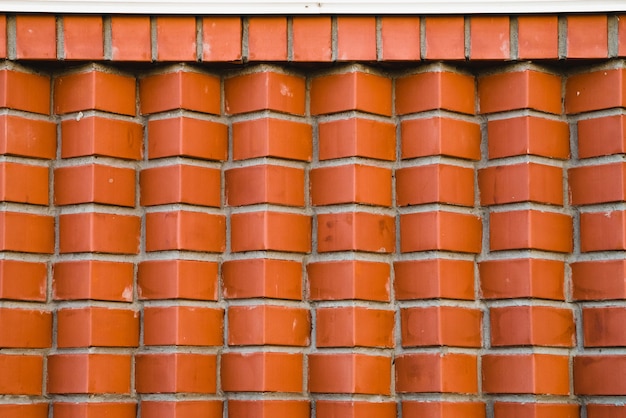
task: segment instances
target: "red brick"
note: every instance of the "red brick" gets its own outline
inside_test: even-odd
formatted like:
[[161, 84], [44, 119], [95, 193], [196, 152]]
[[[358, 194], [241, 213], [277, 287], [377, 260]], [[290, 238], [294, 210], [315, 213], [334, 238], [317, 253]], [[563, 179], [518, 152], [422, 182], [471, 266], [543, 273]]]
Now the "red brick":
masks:
[[43, 371], [43, 357], [40, 355], [32, 355], [20, 354], [14, 355], [0, 354], [0, 368], [3, 372], [0, 375], [0, 392], [4, 395], [42, 395]]
[[187, 16], [160, 16], [156, 18], [156, 25], [157, 61], [196, 61], [196, 21], [195, 17]]
[[217, 263], [202, 261], [184, 260], [176, 259], [174, 260], [158, 260], [141, 262], [138, 267], [137, 282], [139, 299], [174, 299], [217, 300], [218, 274], [218, 268]]
[[626, 319], [626, 309], [618, 306], [608, 307], [586, 307], [582, 309], [584, 347], [619, 347], [626, 346], [626, 331], [623, 327], [624, 320]]
[[563, 205], [563, 168], [535, 163], [523, 163], [510, 165], [493, 166], [478, 170], [478, 183], [480, 190], [481, 205], [485, 206], [521, 202], [532, 202], [556, 205]]
[[237, 114], [265, 110], [272, 110], [297, 115], [305, 115], [305, 79], [299, 76], [281, 73], [273, 70], [262, 70], [254, 73], [234, 76], [226, 79], [224, 83], [225, 105], [226, 114]]
[[192, 393], [203, 394], [216, 393], [216, 355], [212, 354], [178, 353], [155, 353], [153, 354], [139, 354], [135, 356], [135, 388], [138, 393]]
[[[94, 116], [90, 116], [78, 120], [65, 120], [61, 122], [61, 158], [69, 158], [83, 156], [101, 156], [132, 160], [140, 160], [143, 155], [143, 126], [138, 123]], [[150, 137], [151, 144], [154, 138]]]
[[434, 164], [428, 165], [396, 169], [396, 197], [398, 206], [405, 206], [432, 203], [445, 203], [463, 206], [474, 206], [474, 170], [470, 168], [444, 164]]
[[402, 77], [396, 80], [396, 93], [395, 100], [396, 112], [400, 115], [422, 112], [430, 110], [440, 109], [473, 115], [475, 111], [475, 82], [472, 76], [439, 69], [441, 70], [423, 72]]
[[[56, 46], [56, 17], [52, 15], [19, 15], [15, 17], [16, 39], [15, 38], [16, 57], [19, 59], [56, 59], [57, 55]], [[4, 26], [2, 33], [6, 33], [6, 26]], [[6, 51], [1, 57], [6, 58]], [[3, 42], [3, 46], [6, 47], [6, 42]]]
[[[131, 77], [93, 69], [85, 72], [69, 74], [58, 77], [54, 80], [54, 113], [63, 114], [86, 110], [98, 110], [132, 116], [136, 115], [136, 96], [135, 79]], [[76, 95], [76, 91], [81, 91], [80, 95]]]
[[521, 258], [517, 259], [492, 260], [479, 263], [480, 280], [482, 297], [486, 299], [533, 298], [559, 300], [564, 300], [564, 282], [565, 278], [564, 263], [560, 261], [531, 258]]
[[336, 18], [337, 30], [337, 61], [367, 60], [371, 61], [376, 60], [377, 56], [376, 23], [375, 17], [371, 16], [339, 16]]
[[309, 310], [301, 308], [266, 305], [257, 305], [255, 306], [231, 306], [228, 310], [228, 345], [232, 346], [247, 345], [266, 345], [299, 346], [304, 347], [309, 345], [310, 341], [311, 324]]
[[131, 207], [135, 207], [135, 193], [136, 173], [134, 169], [97, 164], [90, 164], [86, 165], [62, 167], [54, 170], [54, 196], [55, 204], [59, 206], [84, 203], [95, 203]]
[[[477, 360], [476, 356], [465, 354], [450, 353], [446, 354], [432, 353], [421, 353], [417, 354], [403, 354], [396, 357], [396, 392], [401, 393], [426, 393], [430, 392], [453, 393], [477, 393], [478, 389]], [[420, 370], [420, 373], [415, 373], [415, 370]]]
[[578, 133], [577, 137], [578, 143], [578, 157], [582, 159], [607, 155], [620, 154], [626, 153], [626, 116], [622, 115], [614, 115], [602, 117], [578, 120]]
[[130, 394], [131, 355], [97, 354], [91, 354], [53, 354], [48, 356], [48, 366], [47, 389], [49, 394]]
[[135, 216], [110, 214], [105, 213], [88, 212], [84, 213], [59, 215], [59, 249], [61, 253], [98, 252], [116, 254], [135, 254], [139, 253], [140, 237], [140, 218]]
[[534, 155], [563, 160], [569, 158], [570, 153], [569, 146], [569, 127], [567, 122], [541, 118], [534, 116], [523, 116], [506, 119], [491, 120], [487, 122], [488, 150], [488, 159], [494, 159], [520, 155]]
[[392, 84], [389, 78], [369, 73], [359, 70], [354, 70], [350, 72], [338, 73], [313, 78], [310, 90], [310, 110], [312, 115], [320, 115], [355, 110], [387, 116], [391, 116], [392, 108]]
[[402, 347], [446, 346], [467, 347], [481, 348], [482, 313], [480, 310], [446, 306], [435, 306], [431, 307], [417, 307], [400, 309]]
[[392, 348], [394, 344], [393, 336], [394, 332], [394, 311], [361, 307], [343, 307], [323, 308], [316, 308], [316, 347], [371, 347]]
[[319, 147], [319, 160], [325, 160], [349, 157], [361, 157], [389, 161], [395, 161], [396, 137], [395, 124], [355, 117], [339, 120], [319, 123], [318, 127]]
[[8, 202], [25, 203], [39, 205], [48, 205], [48, 195], [49, 171], [48, 167], [8, 162], [2, 162], [0, 165], [0, 201]]
[[470, 19], [470, 60], [491, 59], [506, 60], [510, 59], [510, 29], [509, 16], [498, 16], [494, 17], [478, 16], [472, 16]]
[[196, 158], [206, 160], [227, 160], [228, 127], [222, 123], [186, 117], [175, 117], [167, 119], [152, 120], [148, 121], [148, 158], [152, 159], [177, 156]]
[[105, 347], [137, 347], [139, 343], [139, 312], [128, 309], [113, 309], [102, 307], [86, 307], [74, 309], [58, 309], [57, 314], [57, 346], [61, 348], [98, 346]]
[[63, 18], [63, 28], [64, 58], [70, 60], [101, 60], [104, 56], [103, 21], [101, 16], [73, 16], [65, 15]]
[[588, 418], [620, 418], [624, 413], [625, 406], [621, 404], [592, 404], [590, 403], [585, 405]]
[[626, 201], [626, 163], [608, 163], [610, 164], [576, 167], [568, 170], [569, 187], [571, 203], [574, 205], [581, 205], [603, 203]]
[[605, 212], [581, 213], [580, 218], [580, 248], [581, 252], [585, 252], [615, 250], [626, 250], [626, 211], [618, 211], [609, 210]]
[[326, 62], [331, 60], [332, 56], [331, 25], [331, 17], [327, 16], [295, 16], [292, 21], [293, 41], [293, 60], [299, 62]]
[[354, 260], [343, 260], [341, 261], [315, 262], [307, 264], [307, 274], [310, 300], [344, 300], [348, 299], [367, 300], [384, 302], [390, 300], [390, 266], [384, 263]]
[[248, 59], [251, 61], [285, 61], [287, 58], [287, 18], [280, 16], [258, 16], [248, 18]]
[[0, 154], [4, 154], [45, 159], [53, 159], [56, 154], [56, 123], [40, 120], [33, 120], [11, 115], [0, 115]]
[[6, 15], [0, 15], [0, 57], [2, 58], [6, 58], [7, 56], [7, 28]]
[[232, 123], [233, 159], [238, 160], [260, 157], [270, 157], [302, 161], [310, 161], [312, 157], [312, 128], [310, 124], [293, 121], [271, 118], [262, 118]]
[[568, 395], [570, 378], [569, 368], [567, 356], [543, 354], [521, 354], [503, 355], [489, 354], [482, 357], [482, 385], [484, 393], [515, 394], [537, 394]]
[[425, 58], [430, 60], [445, 59], [465, 59], [465, 29], [464, 18], [461, 16], [432, 16], [425, 18], [425, 38], [426, 48], [424, 52]]
[[606, 15], [569, 15], [567, 18], [567, 58], [608, 58], [608, 21]]
[[451, 402], [429, 401], [423, 402], [403, 400], [401, 405], [402, 411], [402, 416], [408, 418], [415, 418], [427, 416], [431, 418], [453, 418], [457, 417], [472, 418], [486, 418], [485, 404], [478, 402]]
[[474, 300], [474, 263], [470, 261], [438, 258], [433, 258], [425, 260], [394, 261], [394, 278], [395, 296], [397, 300], [426, 299], [440, 299], [438, 298], [469, 300]]
[[134, 418], [136, 415], [137, 405], [132, 402], [87, 402], [83, 403], [57, 402], [53, 402], [54, 418], [70, 418], [77, 417], [100, 418], [111, 416], [118, 418]]
[[150, 17], [146, 16], [137, 16], [121, 15], [121, 16], [111, 16], [111, 47], [112, 59], [115, 61], [151, 61], [151, 26]]
[[321, 418], [332, 418], [336, 417], [351, 418], [393, 418], [397, 416], [396, 406], [396, 402], [377, 401], [373, 402], [359, 401], [353, 401], [316, 400], [316, 417]]
[[50, 78], [47, 76], [7, 69], [0, 70], [0, 108], [7, 108], [48, 115], [50, 114]]
[[305, 173], [303, 169], [276, 165], [256, 165], [225, 170], [226, 188], [226, 201], [229, 206], [239, 206], [263, 203], [303, 207], [305, 203]]
[[149, 206], [176, 203], [216, 207], [221, 207], [221, 174], [219, 169], [183, 164], [163, 166], [150, 168], [140, 171], [141, 206]]
[[258, 417], [259, 418], [310, 418], [310, 405], [308, 400], [284, 400], [262, 399], [247, 400], [239, 399], [229, 399], [228, 404], [228, 418]]
[[226, 392], [284, 392], [301, 393], [303, 385], [303, 355], [299, 353], [295, 354], [280, 352], [264, 352], [246, 353], [228, 352], [221, 355], [221, 377], [222, 389]]
[[219, 115], [221, 111], [221, 105], [220, 101], [221, 93], [220, 79], [216, 76], [208, 74], [189, 71], [181, 69], [175, 69], [165, 73], [148, 76], [141, 79], [139, 84], [140, 102], [140, 110], [143, 115], [178, 109], [183, 109], [206, 113]]
[[556, 114], [560, 114], [562, 109], [561, 96], [562, 81], [559, 76], [530, 69], [519, 71], [507, 72], [479, 77], [478, 90], [480, 105], [480, 113], [484, 114], [522, 109], [533, 109], [539, 111]]
[[626, 56], [626, 17], [623, 15], [618, 15], [618, 56], [622, 57]]
[[354, 203], [385, 206], [391, 206], [392, 184], [392, 174], [391, 169], [357, 164], [317, 168], [310, 170], [310, 184], [311, 200], [313, 205], [326, 205], [346, 203]]
[[384, 16], [381, 18], [382, 56], [382, 61], [415, 61], [420, 59], [420, 17], [390, 16]]
[[165, 345], [188, 346], [221, 346], [223, 342], [223, 321], [224, 313], [222, 309], [193, 306], [145, 306], [143, 314], [143, 342], [144, 346]]
[[621, 68], [619, 69], [613, 69], [594, 71], [571, 76], [567, 79], [565, 95], [565, 109], [568, 114], [573, 114], [616, 107], [626, 107], [626, 83], [623, 82], [626, 69]]
[[206, 62], [223, 62], [240, 61], [242, 58], [242, 27], [241, 18], [237, 16], [212, 16], [202, 18], [202, 25], [203, 47], [202, 60]]
[[0, 299], [45, 302], [47, 295], [47, 266], [45, 263], [3, 259], [0, 262]]
[[231, 252], [239, 252], [261, 250], [269, 250], [302, 253], [308, 253], [311, 249], [311, 218], [307, 215], [279, 212], [264, 211], [260, 212], [239, 213], [231, 215]]
[[8, 212], [2, 211], [0, 214], [0, 251], [10, 251], [30, 253], [37, 253], [52, 254], [54, 251], [54, 218], [51, 216], [17, 212]]
[[528, 345], [539, 346], [572, 347], [575, 342], [575, 328], [572, 310], [545, 306], [511, 306], [507, 307], [490, 307], [491, 331], [491, 347], [506, 346], [524, 346]]
[[494, 402], [494, 418], [512, 418], [516, 417], [541, 418], [575, 418], [579, 417], [579, 412], [580, 406], [576, 404], [558, 403], [551, 404], [549, 403], [530, 403], [498, 402]]
[[603, 353], [599, 355], [578, 355], [574, 357], [573, 362], [574, 384], [574, 393], [578, 395], [624, 395], [626, 392], [626, 382], [622, 377], [626, 371], [626, 358], [622, 355], [612, 355]]
[[270, 259], [247, 259], [227, 261], [222, 264], [223, 290], [224, 297], [228, 299], [255, 298], [259, 297], [294, 300], [302, 300], [302, 267], [300, 263], [293, 261]]
[[481, 156], [480, 148], [481, 138], [480, 125], [464, 120], [440, 117], [433, 117], [408, 120], [404, 120], [400, 122], [402, 139], [401, 148], [401, 159], [408, 159], [429, 156], [440, 155], [471, 160], [479, 160]]
[[48, 311], [10, 308], [0, 308], [0, 348], [49, 348], [52, 344], [52, 313]]
[[435, 211], [406, 214], [400, 215], [400, 251], [404, 253], [408, 252], [437, 250], [472, 253], [480, 253], [482, 243], [482, 226], [481, 219], [475, 215], [444, 211]]
[[[142, 418], [158, 418], [164, 415], [173, 418], [182, 418], [195, 416], [207, 418], [222, 418], [223, 414], [223, 408], [222, 401], [218, 400], [179, 400], [173, 401], [151, 400], [141, 400], [141, 414]], [[229, 402], [229, 410], [230, 408], [230, 400]]]
[[5, 418], [47, 418], [49, 406], [48, 403], [31, 402], [32, 403], [24, 404], [4, 404], [0, 405], [0, 415]]
[[132, 302], [133, 296], [134, 267], [132, 263], [128, 263], [92, 260], [83, 260], [81, 261], [67, 261], [55, 263], [53, 271], [53, 299], [58, 300], [82, 300], [86, 299], [125, 302]]
[[626, 299], [626, 260], [619, 259], [615, 260], [582, 261], [571, 263], [572, 279], [572, 295], [575, 300], [597, 300]]
[[318, 252], [350, 251], [359, 251], [381, 253], [391, 253], [395, 251], [395, 224], [393, 216], [363, 212], [346, 212], [344, 213], [322, 214], [317, 215], [318, 230], [317, 234]]
[[156, 251], [181, 250], [203, 252], [222, 252], [225, 248], [225, 216], [216, 214], [181, 210], [167, 212], [154, 212], [146, 214], [145, 233], [145, 249], [149, 252]]
[[491, 212], [490, 217], [490, 235], [489, 244], [492, 251], [520, 249], [532, 249], [568, 253], [572, 251], [573, 239], [572, 220], [571, 216], [559, 213], [530, 209], [505, 212]]
[[309, 354], [308, 361], [309, 368], [308, 379], [308, 388], [310, 393], [335, 393], [389, 395], [391, 383], [391, 358], [384, 356], [376, 356], [356, 353], [344, 354], [316, 354]]
[[518, 32], [518, 59], [557, 59], [559, 55], [558, 48], [558, 16], [550, 15], [532, 15], [528, 16], [517, 16]]

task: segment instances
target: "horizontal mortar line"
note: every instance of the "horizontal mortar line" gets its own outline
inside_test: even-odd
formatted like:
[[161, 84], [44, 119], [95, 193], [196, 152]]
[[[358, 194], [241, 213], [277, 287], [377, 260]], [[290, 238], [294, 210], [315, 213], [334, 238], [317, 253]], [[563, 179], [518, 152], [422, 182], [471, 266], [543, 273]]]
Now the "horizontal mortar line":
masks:
[[461, 159], [445, 156], [425, 156], [427, 157], [422, 157], [407, 159], [403, 159], [395, 163], [394, 167], [396, 171], [406, 168], [422, 167], [436, 165], [448, 165], [470, 169], [477, 169], [477, 162], [469, 160]]
[[378, 253], [350, 250], [352, 251], [346, 250], [345, 251], [323, 252], [312, 253], [307, 259], [307, 264], [318, 263], [322, 263], [342, 261], [350, 262], [351, 261], [370, 262], [374, 262], [386, 264], [390, 264], [393, 259], [393, 253]]
[[37, 113], [30, 112], [18, 109], [4, 108], [0, 108], [0, 116], [14, 116], [39, 122], [45, 122], [56, 123], [56, 119], [55, 115], [49, 115]]
[[184, 203], [168, 203], [170, 204], [165, 204], [150, 206], [141, 206], [140, 208], [144, 210], [146, 214], [161, 213], [171, 213], [181, 211], [185, 212], [200, 213], [214, 215], [219, 215], [226, 216], [226, 213], [223, 208], [212, 206], [203, 206], [195, 205]]
[[54, 264], [66, 262], [91, 261], [105, 261], [109, 262], [132, 263], [136, 262], [141, 255], [139, 254], [119, 254], [95, 252], [78, 252], [76, 253], [61, 253], [54, 256], [50, 261]]
[[622, 405], [626, 404], [626, 396], [622, 395], [577, 395], [577, 397], [585, 400], [585, 404], [589, 405], [602, 404], [613, 404]]
[[583, 357], [588, 355], [591, 356], [622, 356], [626, 355], [626, 347], [584, 347], [583, 351], [578, 351], [572, 354], [575, 357]]
[[48, 356], [57, 355], [75, 355], [98, 354], [105, 354], [122, 355], [133, 358], [139, 346], [117, 347], [89, 346], [87, 347], [52, 347], [48, 353]]
[[273, 299], [257, 297], [252, 297], [254, 298], [238, 299], [225, 298], [226, 306], [227, 308], [234, 307], [249, 307], [249, 308], [265, 306], [274, 307], [282, 307], [295, 308], [310, 309], [310, 305], [308, 301], [304, 300]]
[[254, 251], [234, 252], [226, 252], [222, 254], [222, 260], [224, 264], [231, 261], [241, 261], [270, 259], [303, 263], [304, 259], [306, 253], [283, 252], [272, 250], [258, 250]]
[[468, 206], [461, 206], [443, 203], [428, 203], [424, 204], [396, 207], [397, 215], [401, 216], [420, 213], [439, 212], [449, 212], [481, 217], [481, 212], [478, 211], [482, 209]]
[[45, 312], [52, 312], [57, 309], [53, 306], [52, 307], [51, 301], [45, 301], [47, 300], [39, 301], [24, 301], [16, 300], [4, 299], [0, 301], [0, 309], [14, 309], [33, 310]]
[[312, 207], [314, 216], [337, 214], [367, 213], [374, 215], [382, 215], [390, 217], [396, 216], [396, 211], [391, 207], [378, 206], [352, 203], [338, 203], [340, 204], [328, 205], [318, 205]]
[[560, 122], [568, 122], [569, 120], [566, 115], [543, 112], [533, 109], [527, 108], [522, 109], [517, 109], [501, 111], [490, 113], [483, 113], [481, 115], [487, 118], [487, 124], [492, 121], [506, 120], [528, 116], [544, 119]]
[[171, 63], [165, 62], [161, 62], [160, 65], [146, 71], [140, 71], [141, 76], [137, 78], [144, 78], [158, 75], [167, 74], [180, 71], [192, 73], [196, 73], [200, 74], [211, 75], [218, 77], [220, 76], [219, 72], [214, 72], [206, 69], [206, 67], [201, 65], [191, 63], [183, 62], [177, 62]]
[[570, 253], [551, 252], [537, 249], [516, 249], [498, 250], [494, 251], [487, 248], [478, 256], [477, 262], [480, 263], [492, 261], [503, 261], [519, 259], [529, 259], [550, 260], [562, 262], [565, 262], [567, 258], [572, 254]]
[[565, 76], [567, 78], [580, 74], [591, 73], [593, 72], [605, 70], [620, 69], [624, 68], [624, 64], [623, 60], [619, 59], [606, 59], [598, 63], [580, 67], [574, 66], [569, 67]]
[[312, 167], [310, 162], [293, 160], [287, 160], [279, 158], [269, 157], [258, 157], [256, 158], [246, 159], [223, 162], [223, 171], [227, 171], [232, 169], [250, 167], [254, 167], [262, 165], [268, 165], [292, 168], [306, 170]]
[[502, 299], [481, 299], [480, 301], [484, 304], [487, 309], [494, 308], [523, 307], [549, 307], [569, 310], [573, 312], [573, 307], [571, 302], [546, 299], [540, 299], [529, 297], [528, 298]]
[[290, 354], [307, 356], [307, 351], [311, 348], [308, 346], [291, 346], [269, 345], [225, 345], [221, 351], [221, 355], [228, 354], [240, 354], [244, 355], [268, 353]]
[[584, 167], [605, 165], [622, 163], [622, 164], [626, 163], [626, 155], [622, 154], [616, 154], [614, 155], [610, 155], [594, 157], [587, 158], [574, 160], [568, 168], [571, 169], [580, 167]]
[[56, 212], [55, 207], [51, 207], [47, 205], [39, 205], [5, 201], [0, 203], [0, 214], [6, 212], [18, 212], [22, 214], [26, 214], [48, 216], [53, 216]]
[[580, 405], [578, 399], [580, 395], [556, 395], [534, 394], [509, 394], [487, 393], [480, 394], [486, 399], [483, 400], [498, 402], [522, 403], [535, 404], [555, 404], [572, 405], [570, 404]]
[[564, 160], [559, 160], [540, 156], [525, 154], [527, 155], [522, 155], [500, 158], [494, 159], [490, 159], [481, 164], [480, 165], [479, 169], [489, 168], [491, 167], [508, 166], [527, 163], [539, 164], [552, 167], [559, 168], [566, 170], [568, 167], [568, 162]]
[[393, 170], [397, 163], [394, 161], [388, 161], [358, 156], [349, 156], [349, 157], [324, 160], [318, 161], [309, 165], [310, 170], [322, 168], [336, 167], [340, 167], [348, 165], [361, 165], [386, 169]]
[[596, 213], [604, 213], [608, 218], [612, 211], [613, 212], [617, 211], [617, 212], [626, 210], [626, 201], [616, 202], [597, 204], [588, 205], [582, 206], [576, 206], [576, 208], [581, 214]]
[[[282, 74], [295, 76], [305, 78], [305, 74], [292, 67], [288, 67], [286, 62], [275, 64], [264, 62], [255, 62], [240, 68], [239, 67], [234, 70], [229, 68], [222, 73], [225, 80], [236, 77], [263, 72], [276, 72]], [[208, 61], [205, 65], [209, 63]]]
[[205, 160], [180, 156], [168, 157], [155, 159], [151, 159], [141, 162], [138, 172], [148, 169], [160, 167], [167, 167], [175, 165], [182, 165], [206, 168], [211, 168], [217, 170], [222, 170], [224, 165], [223, 162], [210, 160]]
[[94, 109], [85, 109], [53, 115], [58, 119], [59, 124], [66, 121], [80, 121], [92, 117], [96, 117], [125, 122], [131, 122], [139, 125], [143, 125], [143, 119], [140, 114], [134, 115], [128, 115]]
[[574, 300], [570, 303], [574, 304], [582, 309], [591, 308], [595, 308], [599, 309], [606, 308], [618, 308], [626, 310], [623, 299], [601, 300], [585, 300], [577, 299], [579, 300]]
[[371, 121], [384, 123], [395, 127], [393, 116], [389, 115], [382, 115], [356, 110], [349, 110], [347, 111], [342, 111], [334, 113], [315, 115], [312, 116], [317, 124], [322, 124], [335, 122], [354, 119], [361, 119]]
[[531, 210], [546, 213], [550, 213], [566, 215], [571, 215], [571, 212], [563, 206], [552, 205], [527, 201], [522, 202], [515, 202], [495, 205], [485, 206], [482, 208], [488, 209], [488, 213], [498, 213]]
[[471, 76], [473, 76], [472, 72], [468, 70], [458, 67], [452, 63], [448, 63], [439, 61], [431, 62], [427, 61], [416, 67], [412, 67], [402, 71], [402, 69], [395, 73], [394, 78], [395, 79], [418, 74], [427, 73], [450, 72]]
[[230, 217], [239, 214], [267, 212], [293, 214], [311, 217], [313, 214], [310, 207], [300, 206], [302, 207], [293, 206], [289, 206], [267, 203], [256, 203], [256, 204], [237, 206], [226, 206], [230, 211]]
[[413, 347], [404, 347], [400, 346], [395, 348], [395, 358], [406, 356], [419, 355], [438, 355], [459, 354], [470, 355], [478, 357], [481, 355], [481, 347], [461, 347], [445, 345], [429, 345], [431, 346]]
[[492, 75], [500, 74], [517, 72], [527, 70], [532, 70], [546, 73], [555, 75], [559, 75], [561, 74], [550, 67], [527, 60], [505, 64], [503, 66], [493, 67], [491, 69], [481, 70], [479, 79], [480, 78]]
[[126, 302], [118, 301], [106, 301], [91, 299], [70, 300], [66, 299], [60, 299], [56, 298], [54, 301], [55, 303], [54, 310], [69, 309], [79, 309], [96, 307], [99, 308], [105, 308], [127, 310], [140, 311], [140, 306], [136, 303], [140, 301], [130, 301]]
[[607, 251], [589, 252], [585, 253], [575, 254], [575, 259], [570, 260], [570, 265], [573, 264], [583, 262], [594, 262], [617, 261], [624, 261], [626, 254], [626, 250], [614, 250], [612, 251]]
[[402, 309], [421, 308], [448, 307], [463, 308], [481, 310], [485, 308], [483, 300], [471, 300], [451, 299], [433, 298], [431, 299], [408, 299], [396, 300], [392, 302], [392, 307], [402, 310]]
[[229, 125], [229, 119], [225, 115], [219, 114], [206, 113], [184, 109], [173, 109], [147, 114], [140, 115], [147, 121], [146, 126], [148, 126], [149, 122], [179, 118], [183, 117], [191, 119], [218, 123], [224, 125]]
[[361, 72], [389, 78], [388, 73], [374, 66], [359, 62], [337, 61], [334, 66], [315, 70], [309, 77], [311, 80], [327, 76], [337, 75], [356, 72]]
[[261, 110], [246, 111], [248, 112], [234, 114], [226, 113], [224, 115], [227, 119], [230, 125], [234, 125], [238, 123], [256, 121], [256, 120], [273, 119], [278, 119], [282, 121], [293, 122], [308, 125], [312, 125], [313, 121], [309, 115], [304, 114], [300, 115], [269, 109], [263, 109]]
[[160, 250], [158, 251], [144, 251], [141, 255], [139, 262], [160, 261], [182, 260], [183, 261], [201, 261], [219, 263], [222, 259], [224, 252], [193, 251], [189, 250]]
[[229, 391], [224, 393], [226, 395], [224, 400], [243, 400], [252, 401], [275, 400], [309, 401], [311, 400], [307, 391], [302, 393], [286, 392], [248, 392], [250, 391], [242, 392]]
[[428, 119], [439, 118], [453, 119], [456, 120], [463, 121], [479, 125], [481, 121], [480, 120], [479, 115], [475, 115], [451, 111], [443, 109], [432, 109], [423, 111], [397, 115], [397, 117], [400, 123], [404, 122]]
[[140, 165], [139, 161], [134, 161], [114, 158], [112, 157], [90, 156], [83, 156], [79, 157], [53, 160], [52, 167], [54, 171], [59, 168], [72, 167], [79, 167], [92, 164], [108, 166], [109, 167], [130, 169], [139, 171]]
[[73, 204], [69, 205], [57, 206], [55, 208], [58, 212], [59, 216], [75, 214], [93, 213], [126, 216], [142, 217], [143, 212], [140, 207], [127, 207], [89, 202], [84, 203]]
[[572, 353], [573, 347], [554, 347], [533, 345], [523, 346], [520, 345], [516, 346], [512, 346], [484, 347], [481, 356], [490, 355], [517, 355], [540, 354], [555, 355], [569, 357]]
[[311, 347], [311, 351], [307, 355], [316, 355], [320, 354], [327, 355], [335, 355], [358, 354], [369, 355], [367, 356], [387, 358], [391, 360], [395, 353], [395, 347], [376, 347], [354, 346], [348, 347]]
[[384, 402], [398, 404], [397, 395], [392, 393], [387, 395], [379, 394], [342, 393], [308, 392], [307, 393], [310, 397], [311, 403], [322, 401], [331, 402], [329, 401], [338, 402], [349, 402], [358, 401], [378, 404]]
[[433, 392], [427, 393], [407, 392], [396, 393], [395, 398], [400, 402], [469, 402], [484, 402], [483, 395], [482, 393], [476, 394], [461, 394], [449, 393]]
[[594, 110], [573, 114], [569, 114], [568, 118], [571, 122], [575, 123], [586, 120], [594, 119], [611, 116], [622, 116], [626, 115], [626, 110], [622, 107], [615, 107], [606, 109]]
[[[198, 393], [184, 393], [184, 397], [181, 397], [181, 392], [174, 392], [172, 393], [137, 393], [135, 401], [149, 401], [174, 402], [197, 401], [219, 401], [221, 402], [225, 400], [222, 394], [216, 393], [196, 394]], [[129, 398], [121, 398], [126, 400]]]
[[428, 261], [443, 259], [449, 260], [475, 262], [476, 254], [466, 253], [461, 253], [449, 251], [437, 250], [432, 250], [430, 251], [412, 252], [395, 254], [392, 261], [394, 265], [397, 262]]
[[50, 262], [53, 257], [53, 254], [31, 253], [26, 253], [14, 251], [2, 251], [0, 254], [0, 260], [17, 261], [45, 263]]
[[398, 307], [391, 301], [381, 301], [355, 300], [310, 300], [306, 301], [311, 309], [323, 309], [346, 308], [360, 308], [380, 310], [395, 312]]
[[92, 62], [81, 64], [77, 66], [69, 66], [63, 67], [59, 70], [52, 73], [52, 77], [56, 78], [64, 76], [76, 74], [80, 74], [91, 71], [95, 70], [110, 74], [126, 76], [127, 77], [136, 78], [132, 73], [126, 72], [115, 66], [97, 62], [90, 61]]

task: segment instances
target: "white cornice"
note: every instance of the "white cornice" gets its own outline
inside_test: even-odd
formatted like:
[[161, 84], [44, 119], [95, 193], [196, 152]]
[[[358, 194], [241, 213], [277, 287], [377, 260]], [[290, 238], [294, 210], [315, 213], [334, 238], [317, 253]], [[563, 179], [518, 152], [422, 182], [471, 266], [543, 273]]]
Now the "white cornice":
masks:
[[621, 12], [626, 10], [626, 0], [458, 0], [454, 1], [440, 0], [378, 0], [322, 0], [317, 2], [298, 0], [282, 0], [264, 1], [242, 0], [90, 0], [0, 0], [0, 12], [11, 13], [43, 13], [132, 14], [246, 15], [269, 14], [298, 15], [337, 14], [503, 14]]

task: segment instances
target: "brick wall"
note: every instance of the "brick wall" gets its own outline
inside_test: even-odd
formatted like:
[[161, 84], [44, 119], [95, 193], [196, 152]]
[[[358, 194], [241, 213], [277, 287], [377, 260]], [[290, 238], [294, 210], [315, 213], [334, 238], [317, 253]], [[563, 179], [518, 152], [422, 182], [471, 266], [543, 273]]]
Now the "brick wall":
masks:
[[0, 352], [0, 416], [4, 418], [370, 418], [616, 418], [625, 416], [626, 377], [626, 113], [626, 16], [374, 17], [173, 17], [0, 15]]

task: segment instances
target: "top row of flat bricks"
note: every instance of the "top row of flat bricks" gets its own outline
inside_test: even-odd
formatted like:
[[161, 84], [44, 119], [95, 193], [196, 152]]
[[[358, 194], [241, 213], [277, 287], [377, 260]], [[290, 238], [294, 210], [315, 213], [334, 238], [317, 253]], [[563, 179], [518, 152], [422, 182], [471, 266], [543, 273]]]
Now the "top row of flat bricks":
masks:
[[584, 15], [558, 16], [554, 15], [443, 17], [390, 16], [380, 17], [369, 16], [223, 17], [183, 17], [115, 16], [111, 17], [75, 15], [60, 16], [44, 15], [0, 15], [0, 58], [24, 60], [77, 60], [221, 62], [274, 61], [309, 62], [364, 61], [465, 60], [500, 60], [626, 57], [626, 15]]

